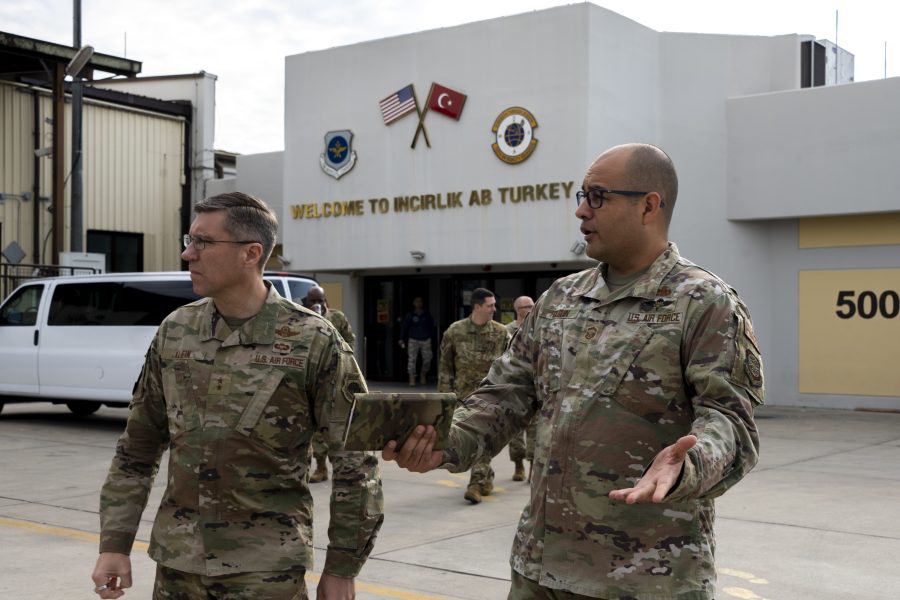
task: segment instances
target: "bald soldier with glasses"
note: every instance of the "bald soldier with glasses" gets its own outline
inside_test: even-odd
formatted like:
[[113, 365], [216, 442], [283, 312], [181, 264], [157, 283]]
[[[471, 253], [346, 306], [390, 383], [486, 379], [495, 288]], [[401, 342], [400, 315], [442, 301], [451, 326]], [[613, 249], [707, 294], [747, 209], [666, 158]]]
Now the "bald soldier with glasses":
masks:
[[762, 362], [748, 311], [735, 290], [717, 276], [682, 257], [667, 236], [679, 188], [673, 162], [662, 150], [649, 144], [628, 144], [605, 151], [588, 169], [575, 201], [588, 256], [600, 262], [595, 267], [557, 280], [535, 305], [502, 357], [494, 362], [486, 378], [456, 411], [445, 451], [433, 451], [434, 428], [421, 427], [400, 447], [390, 441], [382, 456], [416, 473], [439, 468], [462, 472], [483, 455], [494, 455], [534, 417], [536, 436], [530, 499], [522, 513], [512, 546], [510, 600], [606, 599], [709, 600], [715, 597], [714, 534], [714, 499], [741, 480], [758, 461], [759, 439], [753, 411], [764, 399]]

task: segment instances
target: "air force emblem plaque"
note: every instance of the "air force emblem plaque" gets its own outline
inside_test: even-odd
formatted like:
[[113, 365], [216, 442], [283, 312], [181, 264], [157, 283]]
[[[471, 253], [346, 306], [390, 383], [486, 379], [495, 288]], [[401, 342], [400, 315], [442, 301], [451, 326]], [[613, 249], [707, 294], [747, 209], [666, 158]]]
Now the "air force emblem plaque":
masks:
[[356, 152], [352, 150], [351, 145], [353, 134], [350, 130], [328, 131], [325, 136], [325, 152], [320, 155], [320, 166], [326, 174], [338, 179], [351, 170], [355, 165], [357, 157]]

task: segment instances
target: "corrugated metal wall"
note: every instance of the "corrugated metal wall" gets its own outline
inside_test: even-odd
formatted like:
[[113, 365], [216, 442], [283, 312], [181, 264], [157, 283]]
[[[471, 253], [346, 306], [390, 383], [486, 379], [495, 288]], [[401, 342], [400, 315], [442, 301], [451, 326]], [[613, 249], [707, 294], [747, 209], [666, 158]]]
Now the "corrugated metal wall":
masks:
[[[83, 118], [83, 221], [85, 229], [143, 234], [145, 271], [176, 270], [180, 268], [180, 220], [185, 150], [184, 119], [85, 99]], [[33, 109], [31, 91], [25, 87], [0, 83], [0, 192], [19, 193], [32, 188], [33, 166]], [[6, 202], [0, 209], [4, 246], [17, 237], [28, 255], [23, 262], [32, 262], [32, 211], [30, 203], [22, 213], [17, 234], [15, 202]], [[66, 109], [65, 208], [66, 233], [63, 251], [69, 250], [70, 233], [71, 108], [67, 101]], [[51, 97], [42, 91], [39, 110], [42, 146], [52, 144], [52, 126], [43, 119], [51, 114]], [[49, 196], [52, 189], [52, 166], [49, 157], [41, 160], [41, 196]], [[43, 244], [52, 224], [52, 216], [45, 210], [41, 211], [42, 263], [50, 258], [50, 242]]]
[[28, 255], [23, 262], [29, 262], [33, 247], [33, 200], [29, 201], [22, 197], [24, 193], [32, 191], [33, 183], [33, 100], [30, 94], [22, 92], [21, 88], [0, 84], [0, 193], [8, 195], [0, 205], [0, 250], [7, 248], [14, 240]]

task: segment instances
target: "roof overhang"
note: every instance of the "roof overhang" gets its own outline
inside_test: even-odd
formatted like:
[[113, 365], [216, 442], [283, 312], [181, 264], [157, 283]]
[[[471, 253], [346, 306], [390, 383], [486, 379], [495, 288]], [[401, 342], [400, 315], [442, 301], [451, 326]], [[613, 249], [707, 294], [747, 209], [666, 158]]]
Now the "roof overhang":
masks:
[[[73, 47], [39, 40], [0, 31], [0, 78], [15, 79], [21, 76], [38, 77], [45, 77], [48, 63], [69, 63], [79, 50]], [[95, 52], [85, 67], [85, 72], [95, 71], [133, 77], [141, 72], [142, 62]]]

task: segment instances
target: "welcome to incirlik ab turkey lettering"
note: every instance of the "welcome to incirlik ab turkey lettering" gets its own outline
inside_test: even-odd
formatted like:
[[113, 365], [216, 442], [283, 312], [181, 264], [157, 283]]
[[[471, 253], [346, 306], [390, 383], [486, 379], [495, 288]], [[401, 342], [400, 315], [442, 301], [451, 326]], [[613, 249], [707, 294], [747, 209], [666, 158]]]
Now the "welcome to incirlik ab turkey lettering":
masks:
[[386, 197], [364, 199], [304, 203], [291, 205], [292, 219], [311, 219], [378, 214], [396, 213], [463, 208], [466, 204], [470, 206], [486, 206], [498, 201], [502, 205], [546, 201], [555, 201], [562, 198], [571, 199], [574, 181], [525, 185], [471, 190], [466, 199], [463, 192], [453, 192], [430, 194], [395, 196], [392, 200]]

